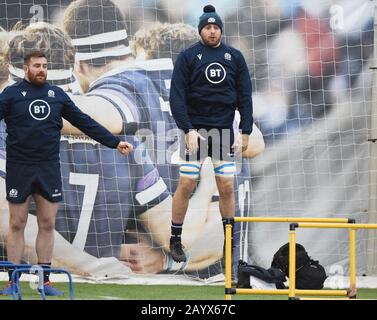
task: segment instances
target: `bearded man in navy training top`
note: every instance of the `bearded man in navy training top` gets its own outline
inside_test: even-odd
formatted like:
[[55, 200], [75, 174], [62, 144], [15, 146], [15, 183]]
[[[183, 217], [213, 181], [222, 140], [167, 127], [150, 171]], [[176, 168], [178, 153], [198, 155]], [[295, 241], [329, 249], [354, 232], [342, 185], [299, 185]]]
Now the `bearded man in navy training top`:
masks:
[[[62, 199], [62, 186], [59, 155], [60, 133], [63, 118], [93, 139], [110, 148], [117, 148], [121, 154], [126, 155], [134, 148], [131, 144], [116, 137], [79, 109], [61, 88], [46, 83], [48, 60], [42, 52], [33, 52], [24, 57], [24, 79], [6, 88], [0, 96], [0, 120], [4, 119], [7, 126], [6, 153], [6, 189], [10, 215], [9, 230], [7, 242], [7, 253], [9, 262], [20, 264], [24, 249], [24, 234], [31, 198], [34, 198], [37, 210], [38, 232], [36, 243], [36, 251], [39, 263], [45, 269], [44, 276], [44, 287], [46, 295], [63, 295], [50, 284], [48, 270], [51, 264], [54, 241], [54, 235], [55, 219], [59, 203]], [[11, 294], [11, 285], [10, 280], [0, 294]], [[8, 275], [14, 270], [10, 269]]]
[[[201, 38], [199, 42], [179, 54], [175, 65], [171, 82], [170, 103], [172, 114], [179, 128], [184, 132], [181, 144], [181, 159], [179, 184], [173, 198], [172, 213], [172, 222], [170, 244], [171, 255], [176, 262], [183, 262], [187, 259], [181, 239], [181, 234], [190, 196], [195, 187], [202, 162], [207, 156], [211, 157], [214, 169], [219, 196], [219, 206], [225, 232], [225, 225], [229, 223], [233, 225], [235, 212], [234, 177], [236, 170], [235, 155], [247, 149], [248, 144], [253, 125], [251, 92], [252, 88], [249, 72], [244, 58], [241, 52], [225, 44], [221, 40], [223, 29], [223, 22], [212, 5], [208, 5], [203, 8], [204, 13], [199, 18], [198, 30]], [[236, 109], [240, 114], [241, 119], [238, 130], [243, 139], [235, 139], [233, 124]]]

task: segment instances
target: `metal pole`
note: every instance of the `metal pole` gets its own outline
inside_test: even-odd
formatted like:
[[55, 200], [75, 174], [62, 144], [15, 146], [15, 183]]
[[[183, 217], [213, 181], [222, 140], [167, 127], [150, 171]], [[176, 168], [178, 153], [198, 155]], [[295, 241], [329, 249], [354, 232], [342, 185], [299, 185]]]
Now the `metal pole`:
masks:
[[231, 237], [232, 231], [232, 226], [231, 224], [227, 224], [225, 228], [225, 293], [225, 300], [231, 300], [231, 294], [229, 294], [229, 290], [231, 289], [231, 282], [232, 262], [232, 251], [231, 249], [232, 245], [231, 241], [232, 241]]
[[350, 253], [349, 251], [350, 259], [350, 271], [349, 269], [350, 277], [350, 296], [354, 297], [355, 296], [356, 296], [356, 249], [356, 230], [354, 229], [350, 229], [349, 232], [349, 239], [350, 243], [349, 247]]
[[315, 217], [317, 218], [307, 217], [235, 217], [234, 220], [236, 222], [292, 222], [290, 223], [299, 222], [315, 222], [320, 223], [318, 222], [325, 223], [348, 223], [353, 222], [353, 219], [343, 218], [321, 218]]
[[[370, 143], [371, 153], [370, 164], [369, 187], [369, 198], [368, 219], [368, 223], [377, 223], [377, 143]], [[377, 1], [375, 0], [374, 15], [374, 54], [372, 86], [371, 125], [371, 139], [377, 139], [377, 102], [377, 70], [374, 68], [377, 67]], [[367, 250], [367, 270], [368, 274], [377, 274], [377, 240], [376, 233], [373, 229], [368, 231]]]
[[353, 229], [377, 229], [377, 224], [355, 224], [335, 223], [307, 223], [303, 222], [305, 223], [297, 223], [298, 228], [334, 228]]
[[295, 227], [291, 223], [289, 234], [289, 299], [295, 299], [295, 287], [296, 283], [295, 279], [296, 273], [296, 234]]

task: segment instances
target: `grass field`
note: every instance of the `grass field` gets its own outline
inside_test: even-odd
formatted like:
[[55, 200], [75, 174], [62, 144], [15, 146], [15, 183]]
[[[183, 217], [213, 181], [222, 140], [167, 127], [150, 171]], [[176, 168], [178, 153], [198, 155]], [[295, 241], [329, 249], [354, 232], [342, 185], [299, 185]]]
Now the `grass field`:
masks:
[[[75, 299], [80, 300], [224, 300], [224, 287], [220, 286], [194, 286], [150, 285], [127, 285], [105, 284], [74, 283]], [[267, 296], [245, 295], [234, 295], [232, 300], [287, 300], [287, 296]], [[29, 283], [25, 282], [21, 284], [23, 299], [28, 300], [40, 299], [40, 295], [36, 291], [31, 289]], [[361, 299], [377, 299], [377, 289], [359, 289], [357, 297]], [[56, 288], [65, 292], [64, 298], [53, 298], [60, 300], [69, 298], [68, 284], [64, 283], [55, 283]], [[11, 300], [12, 296], [0, 296], [0, 300]], [[5, 285], [5, 282], [0, 282], [1, 287]], [[54, 299], [49, 297], [47, 299]]]

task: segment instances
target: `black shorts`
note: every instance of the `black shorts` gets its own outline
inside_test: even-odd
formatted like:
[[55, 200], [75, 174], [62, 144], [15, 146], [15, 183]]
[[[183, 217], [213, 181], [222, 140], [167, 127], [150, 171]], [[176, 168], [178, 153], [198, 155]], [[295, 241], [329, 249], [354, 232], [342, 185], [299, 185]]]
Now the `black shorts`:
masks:
[[62, 199], [62, 185], [61, 178], [60, 163], [50, 163], [34, 165], [27, 164], [11, 163], [7, 160], [6, 169], [6, 184], [7, 200], [12, 203], [24, 203], [29, 195], [36, 193], [40, 194], [44, 198], [51, 202], [60, 202]]
[[207, 157], [211, 157], [213, 160], [217, 160], [229, 162], [234, 162], [234, 151], [232, 148], [234, 141], [234, 134], [233, 129], [223, 129], [207, 128], [205, 129], [197, 129], [198, 133], [202, 135], [206, 139], [204, 140], [198, 139], [199, 147], [198, 151], [195, 153], [190, 153], [187, 149], [185, 143], [185, 139], [184, 134], [181, 138], [180, 143], [180, 159], [187, 161], [199, 161], [203, 160]]

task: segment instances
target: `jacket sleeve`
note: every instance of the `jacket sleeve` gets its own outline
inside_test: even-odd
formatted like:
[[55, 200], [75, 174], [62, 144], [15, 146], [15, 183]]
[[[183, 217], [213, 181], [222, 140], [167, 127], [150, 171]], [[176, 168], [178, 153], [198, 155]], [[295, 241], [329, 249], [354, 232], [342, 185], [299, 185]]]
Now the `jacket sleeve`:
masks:
[[0, 120], [4, 119], [8, 113], [9, 108], [12, 100], [10, 95], [9, 92], [9, 87], [8, 87], [4, 89], [2, 93], [0, 93]]
[[172, 115], [179, 129], [182, 129], [186, 133], [193, 128], [192, 124], [188, 115], [186, 89], [187, 91], [189, 80], [189, 67], [186, 59], [184, 53], [180, 53], [177, 59], [175, 64], [171, 81], [170, 95], [169, 99]]
[[252, 93], [252, 85], [249, 73], [246, 62], [241, 52], [238, 60], [238, 74], [236, 83], [237, 89], [237, 108], [240, 113], [240, 122], [239, 127], [240, 131], [244, 134], [251, 134], [252, 130], [253, 122], [253, 116]]

